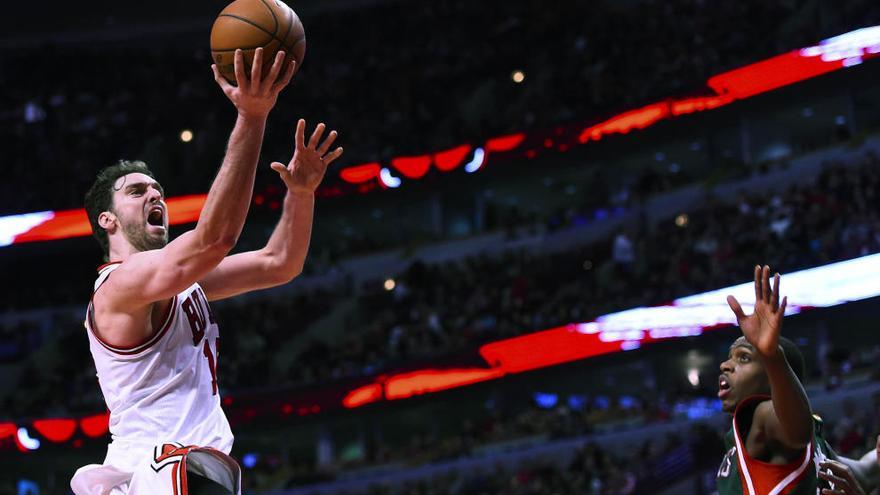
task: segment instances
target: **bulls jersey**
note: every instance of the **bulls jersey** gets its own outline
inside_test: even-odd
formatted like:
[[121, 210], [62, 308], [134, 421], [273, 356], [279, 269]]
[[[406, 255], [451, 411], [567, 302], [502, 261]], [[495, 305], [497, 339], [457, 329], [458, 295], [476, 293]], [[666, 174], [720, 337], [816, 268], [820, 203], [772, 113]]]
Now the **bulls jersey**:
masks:
[[[130, 472], [150, 455], [155, 446], [173, 442], [178, 444], [211, 447], [228, 454], [232, 447], [233, 436], [221, 405], [216, 376], [219, 330], [204, 293], [198, 284], [194, 284], [173, 298], [159, 328], [145, 341], [135, 346], [122, 348], [110, 345], [99, 338], [101, 327], [95, 328], [94, 310], [90, 302], [85, 324], [101, 390], [110, 413], [109, 429], [112, 435], [105, 464]], [[116, 263], [102, 266], [94, 286], [95, 292], [120, 265]]]
[[826, 482], [818, 477], [819, 463], [828, 458], [834, 459], [836, 456], [823, 439], [821, 433], [821, 420], [814, 415], [814, 434], [811, 442], [797, 459], [786, 465], [771, 464], [752, 458], [745, 449], [745, 443], [749, 432], [740, 430], [740, 424], [751, 422], [749, 416], [753, 414], [757, 404], [766, 400], [770, 400], [770, 396], [752, 396], [741, 402], [736, 409], [731, 430], [725, 435], [725, 444], [727, 451], [717, 474], [717, 486], [719, 495], [815, 495], [820, 493], [819, 485]]

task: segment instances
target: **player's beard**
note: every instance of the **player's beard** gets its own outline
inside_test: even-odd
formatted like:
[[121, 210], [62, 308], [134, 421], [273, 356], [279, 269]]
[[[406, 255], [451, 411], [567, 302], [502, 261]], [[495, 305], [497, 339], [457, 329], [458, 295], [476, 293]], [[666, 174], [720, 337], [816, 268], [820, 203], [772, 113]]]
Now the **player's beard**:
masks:
[[123, 233], [125, 237], [134, 248], [140, 252], [163, 248], [169, 242], [167, 227], [162, 234], [150, 234], [147, 230], [147, 225], [135, 222], [131, 222], [123, 225]]

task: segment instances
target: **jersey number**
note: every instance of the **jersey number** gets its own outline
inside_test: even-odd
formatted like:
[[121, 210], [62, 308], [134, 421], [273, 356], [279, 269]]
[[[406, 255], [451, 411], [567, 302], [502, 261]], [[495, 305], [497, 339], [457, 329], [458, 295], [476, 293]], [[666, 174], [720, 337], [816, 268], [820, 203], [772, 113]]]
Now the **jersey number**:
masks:
[[[214, 355], [211, 351], [208, 341], [208, 339], [204, 339], [204, 354], [208, 361], [208, 364], [212, 379], [212, 395], [217, 395], [218, 391], [217, 380], [217, 360]], [[215, 349], [219, 343], [219, 337], [215, 341]]]

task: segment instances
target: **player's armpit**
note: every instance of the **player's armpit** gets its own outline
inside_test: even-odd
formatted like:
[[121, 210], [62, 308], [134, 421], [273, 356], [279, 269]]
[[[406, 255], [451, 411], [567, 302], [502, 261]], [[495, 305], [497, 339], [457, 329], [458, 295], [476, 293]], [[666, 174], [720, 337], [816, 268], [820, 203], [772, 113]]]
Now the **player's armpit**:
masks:
[[199, 282], [209, 301], [213, 301], [230, 297], [251, 291], [269, 288], [287, 283], [297, 276], [299, 272], [287, 272], [275, 262], [275, 258], [262, 250], [256, 250], [225, 257], [218, 266], [206, 274]]
[[[783, 427], [775, 411], [772, 401], [764, 401], [757, 406], [754, 413], [753, 418], [752, 428], [760, 428], [767, 437], [768, 444], [773, 445], [778, 445], [792, 451], [799, 451], [805, 448], [812, 440], [812, 436], [804, 436], [804, 438], [790, 438], [786, 433], [788, 430]], [[811, 423], [808, 428], [798, 428], [807, 431], [811, 431], [812, 425]], [[811, 421], [810, 415], [806, 420]]]
[[226, 242], [204, 243], [193, 230], [180, 236], [163, 248], [133, 254], [107, 279], [105, 297], [114, 310], [125, 311], [143, 307], [151, 303], [168, 299], [189, 287], [218, 265], [233, 246]]

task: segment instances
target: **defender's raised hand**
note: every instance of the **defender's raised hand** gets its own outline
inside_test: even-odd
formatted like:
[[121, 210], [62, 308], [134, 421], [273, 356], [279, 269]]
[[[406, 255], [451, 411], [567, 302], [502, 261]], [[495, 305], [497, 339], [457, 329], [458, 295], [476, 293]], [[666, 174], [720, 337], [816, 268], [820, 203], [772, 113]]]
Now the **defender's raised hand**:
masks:
[[745, 315], [739, 303], [733, 295], [727, 297], [728, 304], [736, 316], [740, 328], [748, 342], [761, 354], [765, 356], [775, 356], [779, 351], [779, 338], [782, 320], [787, 302], [787, 296], [779, 305], [779, 291], [780, 277], [778, 273], [774, 276], [774, 283], [771, 289], [769, 277], [770, 267], [765, 265], [764, 267], [756, 266], [754, 271], [756, 300], [753, 315]]
[[331, 152], [327, 152], [337, 137], [337, 132], [333, 129], [322, 143], [322, 137], [326, 127], [323, 123], [317, 125], [307, 144], [305, 142], [304, 133], [306, 125], [305, 120], [300, 119], [297, 124], [295, 136], [295, 153], [287, 166], [279, 162], [273, 162], [270, 167], [277, 172], [291, 192], [300, 192], [313, 193], [320, 183], [329, 165], [343, 154], [343, 147], [338, 147]]
[[262, 73], [263, 61], [263, 48], [256, 48], [250, 74], [246, 74], [243, 54], [241, 50], [236, 50], [234, 57], [234, 70], [237, 85], [232, 85], [220, 74], [216, 64], [211, 64], [215, 80], [243, 117], [265, 118], [276, 103], [278, 95], [283, 88], [287, 86], [293, 76], [296, 66], [296, 61], [292, 59], [282, 74], [285, 57], [283, 50], [278, 52], [268, 74], [264, 77]]

